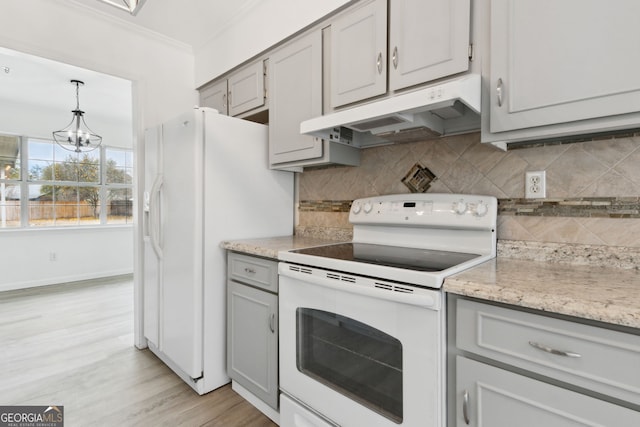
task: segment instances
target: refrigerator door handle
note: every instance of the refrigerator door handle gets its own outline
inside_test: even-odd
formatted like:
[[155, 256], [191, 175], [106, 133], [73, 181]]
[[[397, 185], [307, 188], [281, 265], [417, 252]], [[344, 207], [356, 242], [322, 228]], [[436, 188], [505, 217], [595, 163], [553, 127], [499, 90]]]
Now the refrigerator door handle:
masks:
[[160, 260], [162, 257], [161, 234], [161, 220], [160, 216], [161, 204], [161, 192], [163, 184], [163, 179], [162, 175], [158, 175], [151, 189], [149, 217], [149, 234], [151, 243], [154, 251]]

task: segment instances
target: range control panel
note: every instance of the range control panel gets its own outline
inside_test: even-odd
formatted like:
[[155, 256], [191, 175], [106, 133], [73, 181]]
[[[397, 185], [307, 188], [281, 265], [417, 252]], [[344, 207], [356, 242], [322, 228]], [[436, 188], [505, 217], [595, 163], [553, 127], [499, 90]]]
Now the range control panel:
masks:
[[351, 207], [349, 219], [352, 224], [407, 225], [444, 228], [471, 228], [494, 229], [496, 225], [497, 213], [497, 198], [490, 196], [460, 194], [418, 193], [381, 196], [354, 200]]

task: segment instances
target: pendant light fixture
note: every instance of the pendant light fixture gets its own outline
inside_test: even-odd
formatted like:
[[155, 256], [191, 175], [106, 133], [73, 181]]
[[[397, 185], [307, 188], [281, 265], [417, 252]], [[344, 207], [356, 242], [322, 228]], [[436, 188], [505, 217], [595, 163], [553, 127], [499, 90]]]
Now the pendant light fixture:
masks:
[[102, 137], [92, 132], [85, 123], [83, 116], [85, 112], [79, 109], [79, 87], [85, 83], [79, 80], [71, 80], [72, 84], [76, 85], [76, 108], [72, 110], [73, 116], [71, 123], [63, 129], [53, 132], [53, 136], [56, 143], [66, 150], [73, 151], [77, 153], [91, 151], [97, 148], [101, 143]]

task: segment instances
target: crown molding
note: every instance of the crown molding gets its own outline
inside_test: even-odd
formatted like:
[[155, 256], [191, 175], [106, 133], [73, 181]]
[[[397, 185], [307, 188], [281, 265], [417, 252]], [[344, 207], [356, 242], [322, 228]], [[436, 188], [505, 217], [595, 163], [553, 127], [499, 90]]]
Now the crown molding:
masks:
[[193, 54], [194, 50], [192, 46], [186, 43], [177, 40], [142, 26], [133, 23], [126, 20], [107, 13], [87, 5], [86, 1], [74, 0], [66, 0], [65, 5], [82, 13], [93, 17], [129, 32], [160, 42], [182, 51]]

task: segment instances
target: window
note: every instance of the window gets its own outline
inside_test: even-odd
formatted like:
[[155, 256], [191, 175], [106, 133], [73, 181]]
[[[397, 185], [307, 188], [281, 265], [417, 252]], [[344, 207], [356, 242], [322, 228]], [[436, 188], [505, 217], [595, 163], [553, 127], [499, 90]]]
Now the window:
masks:
[[2, 199], [0, 203], [1, 228], [36, 227], [91, 226], [111, 224], [128, 224], [132, 223], [133, 177], [133, 150], [111, 148], [102, 146], [96, 150], [84, 153], [69, 152], [49, 140], [4, 136], [0, 135], [0, 165], [4, 169], [0, 176]]

